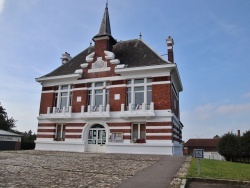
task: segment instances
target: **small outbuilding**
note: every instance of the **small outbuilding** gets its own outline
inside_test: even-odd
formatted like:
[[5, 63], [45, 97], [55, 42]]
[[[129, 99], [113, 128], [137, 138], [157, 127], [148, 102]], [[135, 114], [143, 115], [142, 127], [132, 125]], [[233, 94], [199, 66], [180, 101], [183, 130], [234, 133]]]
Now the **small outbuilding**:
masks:
[[224, 158], [218, 153], [217, 146], [219, 142], [219, 139], [189, 139], [184, 145], [184, 152], [183, 150], [184, 155], [193, 155], [194, 148], [195, 149], [203, 149], [204, 151], [204, 158], [211, 159], [219, 160], [223, 160]]
[[2, 130], [0, 130], [0, 150], [20, 150], [21, 146], [21, 135], [17, 134]]

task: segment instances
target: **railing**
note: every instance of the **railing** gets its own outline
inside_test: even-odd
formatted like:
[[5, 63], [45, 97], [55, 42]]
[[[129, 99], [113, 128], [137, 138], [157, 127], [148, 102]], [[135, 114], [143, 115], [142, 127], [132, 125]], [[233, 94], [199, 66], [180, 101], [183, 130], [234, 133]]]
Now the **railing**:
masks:
[[59, 120], [63, 118], [63, 119], [67, 118], [71, 118], [72, 116], [72, 107], [70, 106], [68, 107], [63, 107], [62, 109], [54, 107], [50, 108], [52, 107], [47, 107], [47, 112], [46, 114], [42, 114], [37, 118], [45, 119], [43, 118], [47, 119], [51, 119], [55, 120], [57, 119]]
[[127, 106], [125, 106], [125, 110], [128, 111], [129, 111], [129, 105], [131, 105], [131, 109], [134, 110], [140, 110], [144, 109], [144, 106], [142, 105], [145, 105], [145, 109], [148, 110], [150, 110], [150, 104], [130, 104]]
[[148, 117], [155, 116], [154, 109], [154, 103], [152, 102], [149, 104], [144, 103], [140, 104], [132, 104], [130, 103], [125, 109], [125, 105], [123, 104], [121, 104], [121, 117]]
[[72, 113], [72, 107], [71, 106], [67, 107], [64, 106], [61, 110], [61, 108], [53, 107], [54, 108], [49, 107], [47, 108], [47, 112], [48, 116], [50, 114], [59, 114]]
[[110, 106], [109, 104], [106, 106], [101, 106], [103, 105], [96, 106], [92, 106], [88, 105], [87, 107], [85, 106], [81, 106], [81, 114], [82, 116], [87, 118], [90, 117], [109, 117], [110, 115]]
[[148, 110], [153, 112], [154, 110], [154, 103], [152, 102], [149, 104], [144, 103], [140, 104], [132, 104], [130, 103], [125, 109], [125, 105], [123, 104], [121, 104], [121, 110], [122, 112], [127, 111], [131, 112], [134, 111], [144, 111], [142, 112], [148, 111]]

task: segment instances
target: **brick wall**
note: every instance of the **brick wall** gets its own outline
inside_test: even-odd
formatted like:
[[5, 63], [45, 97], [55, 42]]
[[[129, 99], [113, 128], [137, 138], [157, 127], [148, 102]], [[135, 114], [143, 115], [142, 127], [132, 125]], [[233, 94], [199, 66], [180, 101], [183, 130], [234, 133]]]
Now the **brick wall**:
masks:
[[[53, 124], [46, 123], [48, 124], [43, 123], [45, 124], [38, 124], [37, 134], [37, 138], [54, 138], [55, 136], [55, 130], [56, 124], [52, 123]], [[42, 133], [53, 133], [49, 135], [47, 135]], [[47, 126], [47, 130], [46, 128]], [[42, 128], [44, 129], [41, 129]]]
[[[114, 70], [115, 70], [116, 65], [111, 64], [110, 61], [111, 60], [106, 60], [105, 57], [106, 56], [104, 52], [104, 51], [109, 50], [107, 51], [112, 51], [112, 41], [110, 41], [107, 39], [103, 39], [101, 40], [97, 40], [95, 43], [94, 49], [95, 55], [93, 61], [93, 62], [88, 63], [88, 67], [83, 69], [83, 79], [97, 78], [104, 77], [117, 76], [117, 75]], [[96, 62], [96, 61], [98, 57], [102, 57], [103, 62], [104, 61], [107, 61], [107, 67], [109, 67], [112, 69], [109, 71], [100, 72], [88, 73], [88, 69], [91, 69], [92, 65], [92, 63]], [[83, 64], [84, 62], [86, 60], [83, 60]]]
[[[118, 87], [114, 88], [110, 88], [109, 101], [110, 107], [110, 111], [120, 111], [121, 109], [121, 104], [126, 104], [126, 87]], [[112, 81], [112, 83], [110, 84], [115, 85], [126, 84], [126, 80], [120, 80], [118, 81]], [[115, 95], [118, 94], [120, 95], [120, 99], [116, 100], [115, 99]]]
[[158, 85], [152, 85], [152, 99], [154, 103], [155, 110], [158, 110], [171, 109], [171, 85], [169, 84], [160, 84]]
[[42, 93], [41, 96], [40, 106], [40, 110], [39, 114], [46, 114], [47, 112], [47, 107], [49, 107], [53, 108], [54, 98], [54, 93]]
[[146, 136], [146, 140], [172, 140], [172, 136]]
[[[85, 112], [87, 108], [88, 91], [86, 90], [76, 90], [74, 91], [73, 92], [72, 107], [72, 112], [77, 113], [77, 112], [80, 113], [81, 111], [81, 107], [82, 105], [85, 106]], [[81, 97], [81, 101], [79, 102], [77, 102], [77, 97]]]
[[146, 126], [168, 126], [172, 127], [172, 122], [148, 122], [147, 121]]

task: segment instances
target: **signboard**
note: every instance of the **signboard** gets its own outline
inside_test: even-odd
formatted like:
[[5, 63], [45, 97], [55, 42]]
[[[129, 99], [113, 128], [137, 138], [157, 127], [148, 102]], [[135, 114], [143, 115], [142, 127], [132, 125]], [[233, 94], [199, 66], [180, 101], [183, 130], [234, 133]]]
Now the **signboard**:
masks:
[[194, 158], [198, 158], [199, 159], [200, 158], [204, 158], [204, 150], [202, 149], [194, 149]]
[[204, 150], [202, 149], [194, 149], [194, 158], [197, 158], [198, 160], [198, 175], [200, 176], [201, 167], [200, 162], [200, 158], [204, 158]]
[[1, 136], [0, 134], [0, 141], [17, 141], [21, 142], [21, 137], [17, 137], [5, 136]]
[[123, 133], [121, 132], [115, 132], [117, 133], [112, 133], [112, 142], [123, 142]]

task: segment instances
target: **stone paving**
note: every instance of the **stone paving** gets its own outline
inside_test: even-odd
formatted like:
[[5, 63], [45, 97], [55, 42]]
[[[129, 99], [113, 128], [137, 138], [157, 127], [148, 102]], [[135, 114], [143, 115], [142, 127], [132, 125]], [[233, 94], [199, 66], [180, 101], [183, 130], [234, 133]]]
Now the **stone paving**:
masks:
[[134, 175], [139, 171], [150, 166], [160, 160], [161, 156], [151, 155], [141, 155], [119, 154], [107, 154], [85, 153], [58, 152], [54, 151], [37, 151], [32, 150], [28, 151], [0, 151], [0, 187], [19, 187], [17, 188], [30, 187], [34, 188], [39, 187], [75, 187], [102, 188], [106, 187], [110, 188], [115, 187], [120, 184], [124, 180]]
[[[192, 158], [191, 156], [187, 157], [186, 159], [178, 171], [173, 179], [170, 183], [169, 188], [174, 188], [185, 187], [186, 180], [185, 179], [187, 175], [188, 169], [189, 169]], [[185, 181], [185, 182], [183, 181], [184, 179]]]

